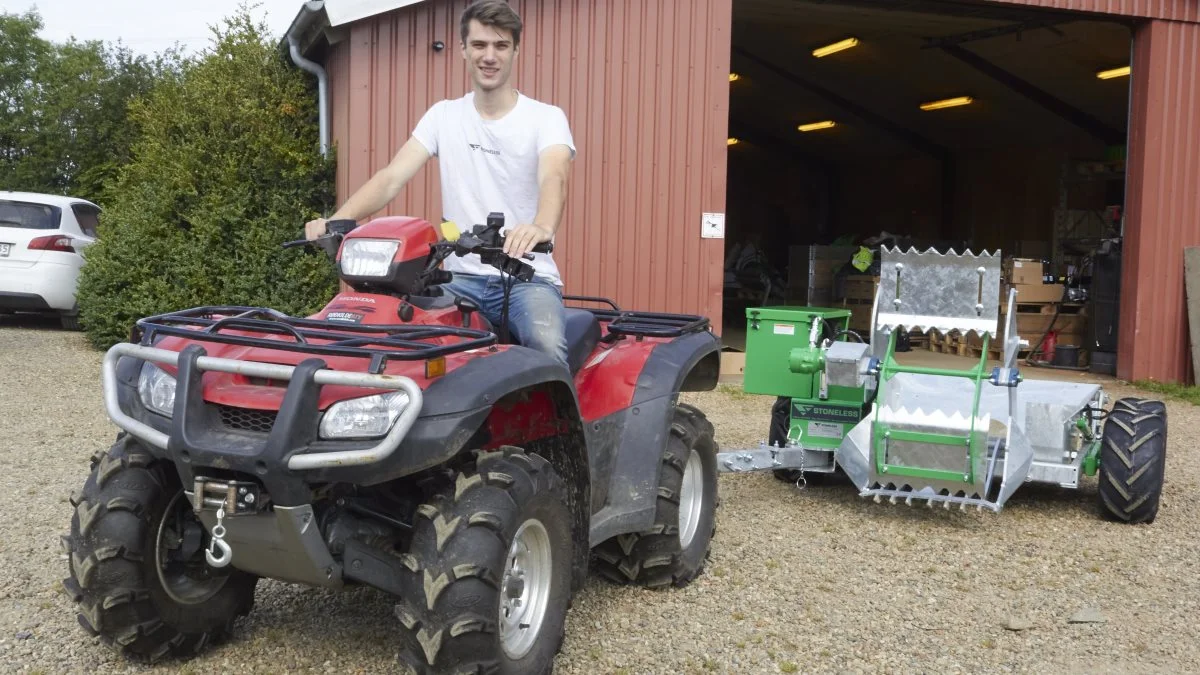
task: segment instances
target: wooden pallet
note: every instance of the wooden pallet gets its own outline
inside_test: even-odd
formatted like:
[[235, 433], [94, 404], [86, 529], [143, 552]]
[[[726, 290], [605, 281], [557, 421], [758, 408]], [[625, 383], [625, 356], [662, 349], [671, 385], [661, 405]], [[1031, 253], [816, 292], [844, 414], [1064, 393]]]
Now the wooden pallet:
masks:
[[946, 354], [955, 354], [961, 356], [968, 356], [967, 351], [968, 345], [961, 335], [956, 333], [942, 334], [935, 330], [928, 333], [928, 347], [929, 351]]
[[930, 340], [929, 336], [923, 333], [911, 332], [909, 335], [909, 341], [911, 348], [915, 349], [922, 348], [928, 348]]

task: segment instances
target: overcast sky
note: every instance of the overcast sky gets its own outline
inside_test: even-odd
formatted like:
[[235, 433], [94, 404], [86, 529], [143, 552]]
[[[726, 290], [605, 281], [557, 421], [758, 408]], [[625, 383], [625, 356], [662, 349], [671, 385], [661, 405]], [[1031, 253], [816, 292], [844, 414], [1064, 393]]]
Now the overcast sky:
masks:
[[[0, 0], [0, 12], [21, 13], [35, 8], [41, 16], [44, 26], [41, 36], [52, 41], [64, 41], [72, 35], [78, 39], [122, 40], [131, 50], [148, 54], [164, 50], [177, 42], [190, 53], [208, 46], [211, 34], [209, 25], [221, 25], [222, 19], [236, 11], [240, 0]], [[257, 23], [265, 19], [274, 37], [281, 37], [302, 6], [303, 0], [246, 0]]]

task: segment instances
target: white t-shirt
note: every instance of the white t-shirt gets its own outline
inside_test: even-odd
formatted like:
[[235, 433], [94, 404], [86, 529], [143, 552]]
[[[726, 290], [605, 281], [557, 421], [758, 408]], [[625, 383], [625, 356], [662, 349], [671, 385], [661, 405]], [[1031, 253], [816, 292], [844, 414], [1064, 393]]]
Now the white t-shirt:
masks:
[[[490, 212], [503, 212], [505, 217], [504, 233], [517, 225], [532, 223], [537, 213], [539, 188], [537, 176], [540, 153], [551, 145], [562, 144], [568, 146], [573, 160], [576, 151], [566, 116], [560, 108], [519, 94], [515, 107], [499, 120], [484, 120], [475, 108], [473, 91], [460, 98], [440, 101], [432, 106], [417, 124], [412, 134], [439, 162], [444, 218], [454, 222], [462, 232], [468, 232], [476, 225], [484, 225]], [[481, 263], [478, 255], [462, 256], [452, 255], [443, 264], [448, 271], [476, 274], [499, 274], [495, 267]], [[533, 253], [535, 260], [529, 261], [538, 276], [561, 287], [561, 276], [551, 254]]]

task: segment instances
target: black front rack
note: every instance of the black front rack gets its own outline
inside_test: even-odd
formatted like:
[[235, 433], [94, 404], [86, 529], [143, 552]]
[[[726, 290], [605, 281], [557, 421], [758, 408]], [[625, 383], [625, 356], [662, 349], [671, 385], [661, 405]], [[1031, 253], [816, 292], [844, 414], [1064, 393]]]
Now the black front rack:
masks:
[[[132, 341], [151, 346], [157, 337], [170, 336], [193, 340], [319, 355], [370, 358], [369, 373], [382, 374], [388, 360], [412, 361], [422, 360], [494, 345], [499, 340], [492, 331], [436, 325], [364, 325], [295, 317], [267, 308], [231, 306], [204, 306], [144, 318], [137, 321]], [[253, 331], [294, 338], [289, 341], [223, 333], [223, 330]], [[433, 344], [422, 340], [457, 336], [461, 341], [450, 344]], [[329, 341], [323, 344], [313, 344], [313, 341]]]

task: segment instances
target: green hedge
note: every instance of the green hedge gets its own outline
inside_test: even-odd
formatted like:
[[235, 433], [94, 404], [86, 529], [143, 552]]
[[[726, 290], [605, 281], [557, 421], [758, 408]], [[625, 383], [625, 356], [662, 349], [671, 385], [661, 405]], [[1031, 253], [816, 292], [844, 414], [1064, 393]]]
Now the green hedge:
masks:
[[294, 314], [314, 313], [336, 292], [336, 273], [327, 258], [309, 248], [282, 249], [280, 243], [303, 237], [303, 224], [333, 203], [333, 165], [319, 154], [315, 87], [312, 76], [289, 65], [282, 50], [242, 11], [216, 30], [212, 48], [183, 63], [179, 77], [161, 81], [146, 99], [130, 107], [139, 132], [130, 163], [123, 167], [101, 220], [100, 240], [88, 249], [78, 292], [81, 322], [92, 344], [102, 349], [126, 338], [135, 319], [156, 313], [209, 304], [263, 305]]

